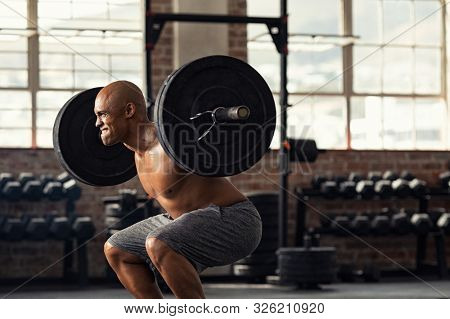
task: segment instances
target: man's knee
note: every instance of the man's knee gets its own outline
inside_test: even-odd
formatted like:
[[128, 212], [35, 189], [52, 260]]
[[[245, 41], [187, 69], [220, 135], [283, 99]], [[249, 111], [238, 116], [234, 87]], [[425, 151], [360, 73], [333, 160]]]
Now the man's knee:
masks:
[[112, 245], [108, 242], [107, 241], [104, 245], [104, 253], [108, 262], [114, 270], [115, 269], [119, 267], [121, 263], [144, 263], [143, 259], [142, 261], [138, 256], [133, 255], [118, 248]]
[[172, 249], [162, 241], [158, 239], [153, 237], [149, 237], [146, 241], [146, 249], [149, 256], [152, 261], [153, 264], [158, 268], [164, 260], [164, 259], [168, 254], [168, 253], [172, 252]]

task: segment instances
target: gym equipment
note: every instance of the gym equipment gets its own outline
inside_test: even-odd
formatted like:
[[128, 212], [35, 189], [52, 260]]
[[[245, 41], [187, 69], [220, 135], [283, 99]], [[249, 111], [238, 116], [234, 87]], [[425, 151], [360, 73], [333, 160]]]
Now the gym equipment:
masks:
[[408, 181], [407, 181], [403, 179], [399, 178], [393, 181], [392, 182], [392, 188], [394, 192], [395, 195], [401, 198], [405, 198], [411, 195], [411, 189], [409, 185]]
[[411, 218], [410, 222], [415, 232], [420, 235], [424, 235], [430, 232], [431, 231], [433, 226], [429, 215], [425, 213], [414, 213]]
[[71, 175], [65, 171], [63, 172], [62, 172], [56, 177], [56, 181], [61, 182], [59, 183], [63, 184], [71, 179], [72, 179]]
[[360, 174], [355, 172], [351, 172], [349, 175], [348, 180], [357, 183], [362, 180], [363, 180], [362, 174], [361, 176]]
[[450, 188], [450, 171], [447, 171], [440, 174], [439, 175], [440, 184], [442, 188], [446, 189]]
[[120, 189], [119, 192], [119, 204], [123, 212], [129, 212], [137, 208], [137, 190], [133, 189]]
[[381, 180], [382, 180], [382, 173], [377, 171], [370, 171], [368, 174], [367, 179], [373, 181], [375, 183]]
[[317, 158], [320, 152], [324, 152], [318, 150], [315, 140], [309, 139], [288, 139], [289, 160], [293, 162], [314, 162]]
[[388, 170], [383, 174], [382, 179], [391, 181], [392, 182], [400, 177], [399, 176], [397, 173], [396, 173], [390, 170]]
[[370, 180], [360, 180], [356, 185], [356, 192], [364, 199], [368, 199], [372, 198], [375, 194], [374, 186], [374, 182]]
[[324, 284], [333, 282], [336, 278], [337, 269], [336, 262], [336, 249], [333, 247], [287, 247], [278, 249], [276, 253], [278, 256], [278, 267], [277, 272], [280, 284], [291, 284], [302, 285], [308, 287], [313, 287], [319, 284]]
[[61, 183], [57, 181], [49, 181], [51, 182], [47, 182], [46, 186], [44, 188], [43, 192], [45, 197], [50, 200], [53, 201], [58, 201], [64, 198], [64, 196], [63, 187]]
[[62, 187], [63, 189], [63, 193], [66, 198], [72, 201], [78, 200], [81, 196], [81, 189], [77, 183], [75, 179], [69, 178], [71, 179], [69, 179], [63, 183]]
[[28, 180], [24, 185], [22, 189], [23, 198], [28, 200], [31, 201], [36, 201], [40, 200], [43, 196], [43, 191], [42, 182], [38, 180]]
[[19, 175], [18, 180], [22, 187], [29, 181], [36, 180], [36, 178], [33, 173], [29, 172], [21, 172]]
[[92, 221], [91, 217], [85, 216], [83, 217], [76, 217], [72, 225], [72, 229], [75, 236], [79, 239], [85, 240], [92, 237], [95, 233], [95, 227]]
[[59, 240], [66, 240], [70, 238], [72, 233], [72, 226], [68, 218], [64, 216], [60, 216], [51, 214], [46, 216], [46, 221], [48, 225], [49, 236], [54, 239]]
[[327, 180], [320, 185], [320, 191], [325, 198], [332, 199], [338, 196], [338, 187], [336, 182], [335, 181]]
[[48, 224], [45, 218], [41, 217], [35, 217], [28, 215], [23, 215], [22, 220], [25, 226], [25, 239], [39, 241], [47, 239], [49, 229]]
[[372, 219], [370, 223], [370, 225], [371, 233], [376, 236], [383, 236], [389, 233], [390, 229], [390, 220], [389, 216], [385, 215], [375, 215]]
[[345, 236], [349, 234], [347, 232], [350, 228], [350, 219], [348, 216], [344, 215], [339, 215], [334, 217], [333, 221], [331, 223], [331, 229], [334, 234], [339, 235]]
[[313, 189], [315, 189], [320, 190], [321, 184], [327, 181], [328, 179], [327, 177], [323, 175], [317, 174], [318, 175], [314, 175], [311, 181], [311, 185]]
[[375, 184], [374, 188], [375, 194], [376, 194], [381, 198], [383, 199], [391, 197], [393, 194], [393, 190], [391, 185], [391, 181], [381, 179], [383, 180], [378, 180]]
[[407, 181], [411, 181], [415, 179], [416, 178], [413, 174], [406, 170], [403, 170], [400, 175], [400, 178], [405, 180]]
[[450, 235], [450, 214], [448, 213], [443, 213], [439, 218], [436, 224], [438, 228], [444, 232], [444, 234], [449, 235]]
[[43, 188], [45, 188], [46, 184], [51, 181], [54, 181], [54, 179], [53, 175], [49, 174], [41, 174], [39, 178], [39, 179], [41, 182]]
[[353, 198], [357, 195], [356, 190], [356, 186], [355, 182], [351, 181], [344, 181], [339, 184], [339, 194], [343, 197], [348, 199]]
[[407, 214], [406, 214], [404, 210], [401, 210], [401, 211], [392, 215], [391, 220], [390, 226], [393, 233], [399, 235], [403, 235], [408, 234], [411, 230], [411, 226], [410, 221]]
[[16, 241], [20, 240], [24, 237], [25, 231], [25, 224], [23, 220], [19, 218], [15, 218], [7, 217], [4, 220], [0, 230], [0, 238], [5, 239], [3, 240]]
[[416, 178], [413, 178], [413, 179], [409, 181], [409, 187], [413, 195], [414, 196], [418, 198], [423, 198], [426, 194], [427, 190], [426, 183], [423, 181]]
[[[196, 60], [185, 65], [171, 74], [164, 83], [159, 92], [154, 106], [153, 119], [157, 128], [158, 140], [168, 156], [177, 164], [186, 171], [205, 176], [225, 176], [234, 175], [246, 170], [259, 161], [269, 148], [275, 130], [275, 105], [271, 91], [261, 76], [249, 65], [234, 58], [222, 56], [211, 56]], [[136, 175], [133, 153], [127, 149], [120, 143], [113, 146], [104, 146], [99, 137], [99, 130], [95, 125], [96, 118], [93, 111], [95, 98], [101, 87], [79, 93], [67, 102], [58, 113], [53, 130], [53, 140], [57, 158], [66, 170], [75, 178], [87, 184], [99, 186], [116, 185], [128, 180]]]
[[360, 236], [367, 235], [370, 233], [371, 227], [370, 221], [368, 216], [362, 215], [357, 215], [351, 220], [350, 225], [350, 230], [355, 234]]
[[3, 197], [9, 201], [18, 201], [22, 196], [22, 188], [20, 182], [16, 181], [7, 181], [3, 188], [2, 193], [3, 193]]

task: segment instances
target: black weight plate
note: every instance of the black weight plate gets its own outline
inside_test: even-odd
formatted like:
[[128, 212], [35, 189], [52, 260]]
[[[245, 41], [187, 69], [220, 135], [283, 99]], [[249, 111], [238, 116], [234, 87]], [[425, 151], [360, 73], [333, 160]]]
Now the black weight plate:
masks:
[[82, 182], [94, 186], [107, 186], [120, 184], [127, 181], [136, 175], [136, 171], [133, 152], [129, 150], [121, 143], [111, 146], [105, 146], [100, 139], [100, 131], [95, 125], [96, 118], [94, 112], [94, 105], [96, 96], [101, 89], [100, 87], [87, 90], [79, 93], [66, 102], [57, 115], [53, 130], [53, 143], [57, 158], [61, 164], [73, 177]]
[[250, 276], [248, 277], [264, 276], [268, 275], [275, 274], [275, 270], [276, 266], [274, 265], [254, 265], [256, 266], [250, 265], [246, 265], [234, 264], [233, 267], [233, 274], [236, 276]]
[[312, 247], [308, 248], [300, 247], [284, 247], [277, 250], [277, 254], [280, 255], [297, 256], [302, 257], [300, 256], [310, 255], [325, 254], [327, 255], [331, 253], [332, 254], [336, 253], [336, 249], [333, 247]]
[[235, 264], [258, 265], [266, 265], [271, 264], [276, 265], [277, 263], [277, 259], [275, 254], [273, 253], [258, 254], [256, 253], [257, 254], [252, 254], [237, 261]]
[[[273, 136], [275, 125], [275, 105], [271, 91], [259, 73], [246, 63], [234, 58], [223, 56], [211, 56], [196, 60], [183, 66], [168, 77], [159, 91], [154, 108], [154, 117], [160, 143], [170, 158], [187, 171], [206, 176], [227, 176], [234, 175], [246, 170], [255, 164], [267, 151]], [[210, 134], [200, 141], [196, 141], [212, 122], [210, 116], [204, 115], [195, 120], [189, 120], [193, 115], [220, 107], [228, 107], [246, 105], [250, 110], [250, 116], [245, 122], [235, 123], [220, 123], [211, 130]]]

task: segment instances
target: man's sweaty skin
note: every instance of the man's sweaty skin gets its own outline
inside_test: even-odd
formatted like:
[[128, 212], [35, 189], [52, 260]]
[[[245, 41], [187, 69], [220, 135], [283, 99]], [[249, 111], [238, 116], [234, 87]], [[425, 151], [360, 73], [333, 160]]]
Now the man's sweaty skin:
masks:
[[101, 137], [104, 144], [109, 145], [121, 142], [135, 153], [135, 161], [139, 178], [144, 189], [150, 197], [154, 197], [158, 202], [174, 219], [187, 212], [213, 204], [220, 206], [227, 206], [247, 199], [226, 178], [204, 177], [185, 172], [172, 161], [163, 150], [157, 138], [155, 125], [148, 120], [145, 100], [139, 88], [130, 82], [119, 81], [110, 84], [101, 90], [96, 99], [94, 110], [97, 116], [96, 124], [102, 131]]
[[[94, 109], [97, 118], [96, 125], [101, 131], [101, 139], [105, 145], [112, 145], [118, 143], [122, 143], [131, 150], [135, 152], [135, 161], [139, 178], [144, 189], [150, 197], [155, 198], [163, 209], [174, 219], [185, 213], [214, 204], [220, 206], [227, 206], [245, 200], [245, 196], [241, 193], [225, 178], [203, 177], [185, 172], [171, 161], [162, 148], [157, 138], [155, 124], [148, 120], [145, 100], [140, 89], [131, 82], [122, 81], [112, 83], [101, 90], [97, 96]], [[167, 283], [177, 298], [205, 298], [201, 283], [197, 272], [191, 263], [183, 256], [175, 252], [163, 242], [155, 238], [148, 238], [145, 244], [148, 255]], [[108, 261], [125, 287], [137, 298], [161, 298], [162, 295], [157, 285], [153, 274], [143, 260], [136, 256], [113, 246], [107, 242], [105, 246], [105, 254]]]

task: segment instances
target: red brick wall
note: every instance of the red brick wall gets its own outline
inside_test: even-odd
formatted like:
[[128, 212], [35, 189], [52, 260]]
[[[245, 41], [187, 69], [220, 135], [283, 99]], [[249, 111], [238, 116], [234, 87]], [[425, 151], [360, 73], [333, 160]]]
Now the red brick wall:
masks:
[[[229, 51], [229, 55], [238, 58], [242, 60], [247, 61], [247, 26], [244, 24], [230, 24], [228, 33]], [[246, 15], [246, 0], [229, 0], [228, 5], [228, 11], [229, 15]]]

